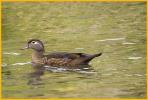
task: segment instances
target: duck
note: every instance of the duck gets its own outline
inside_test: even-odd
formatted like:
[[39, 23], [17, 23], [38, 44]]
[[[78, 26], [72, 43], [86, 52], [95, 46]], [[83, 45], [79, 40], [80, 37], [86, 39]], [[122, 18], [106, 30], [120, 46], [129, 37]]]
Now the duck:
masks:
[[92, 54], [81, 53], [77, 53], [61, 52], [54, 52], [47, 54], [45, 54], [45, 50], [44, 45], [42, 41], [38, 39], [30, 39], [29, 41], [28, 39], [26, 46], [21, 50], [27, 49], [31, 49], [33, 50], [32, 57], [32, 63], [38, 65], [45, 65], [55, 67], [73, 68], [77, 68], [84, 65], [89, 65], [89, 62], [96, 57], [98, 57], [102, 55], [102, 53]]

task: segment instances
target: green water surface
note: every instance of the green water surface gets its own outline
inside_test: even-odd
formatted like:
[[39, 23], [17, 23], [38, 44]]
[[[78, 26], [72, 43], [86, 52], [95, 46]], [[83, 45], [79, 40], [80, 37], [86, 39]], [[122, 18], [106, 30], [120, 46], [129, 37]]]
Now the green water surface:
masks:
[[[4, 2], [2, 5], [2, 76], [2, 94], [3, 98], [68, 98], [66, 97], [79, 98], [146, 98], [146, 2], [90, 2], [89, 3], [83, 2], [58, 2], [60, 3], [52, 2], [38, 2], [34, 3], [30, 2]], [[42, 70], [42, 68], [37, 69], [33, 69], [30, 63], [32, 50], [20, 50], [26, 43], [26, 41], [31, 38], [37, 38], [42, 40], [45, 45], [46, 52], [60, 51], [73, 52], [80, 52], [92, 54], [102, 52], [103, 55], [92, 60], [90, 64], [94, 70], [93, 72], [89, 71], [72, 72], [70, 71], [56, 71]]]

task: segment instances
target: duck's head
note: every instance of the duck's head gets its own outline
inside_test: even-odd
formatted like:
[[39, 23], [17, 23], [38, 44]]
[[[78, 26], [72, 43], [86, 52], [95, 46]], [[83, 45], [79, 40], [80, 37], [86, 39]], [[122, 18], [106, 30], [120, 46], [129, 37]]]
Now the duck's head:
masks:
[[26, 47], [22, 49], [32, 49], [39, 52], [44, 51], [44, 47], [43, 42], [38, 39], [32, 39], [28, 41]]

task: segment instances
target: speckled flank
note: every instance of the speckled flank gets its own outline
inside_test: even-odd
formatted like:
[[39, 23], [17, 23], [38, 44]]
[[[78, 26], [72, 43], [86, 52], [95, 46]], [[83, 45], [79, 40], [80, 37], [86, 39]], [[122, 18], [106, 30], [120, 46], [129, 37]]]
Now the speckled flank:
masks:
[[59, 66], [69, 66], [71, 61], [73, 60], [71, 59], [62, 59], [50, 58], [52, 59], [48, 59], [47, 64], [49, 65], [58, 67]]

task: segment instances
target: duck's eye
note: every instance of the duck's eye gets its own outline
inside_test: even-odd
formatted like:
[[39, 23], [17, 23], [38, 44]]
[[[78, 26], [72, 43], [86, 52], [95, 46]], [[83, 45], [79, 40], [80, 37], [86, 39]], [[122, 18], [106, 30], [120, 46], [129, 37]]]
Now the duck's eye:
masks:
[[36, 41], [32, 41], [31, 43], [36, 44], [40, 44]]
[[36, 41], [32, 41], [33, 45], [35, 42]]

